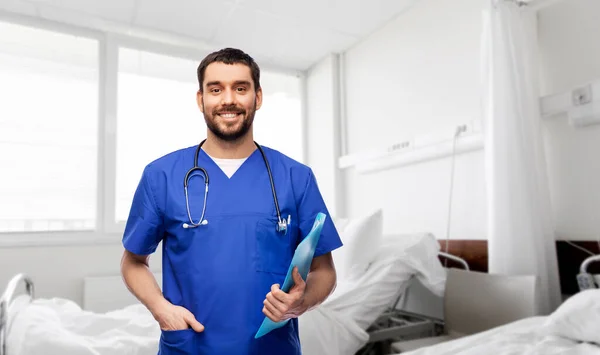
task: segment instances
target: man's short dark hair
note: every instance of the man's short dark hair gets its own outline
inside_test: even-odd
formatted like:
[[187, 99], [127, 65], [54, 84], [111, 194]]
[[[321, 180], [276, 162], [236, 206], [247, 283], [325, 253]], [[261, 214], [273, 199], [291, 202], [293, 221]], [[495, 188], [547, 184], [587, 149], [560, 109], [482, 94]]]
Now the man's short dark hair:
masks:
[[198, 67], [197, 72], [200, 92], [203, 92], [203, 84], [205, 72], [208, 65], [215, 62], [219, 62], [227, 64], [244, 64], [250, 68], [255, 90], [257, 92], [260, 88], [260, 69], [252, 57], [241, 50], [233, 48], [225, 48], [210, 54], [203, 59]]

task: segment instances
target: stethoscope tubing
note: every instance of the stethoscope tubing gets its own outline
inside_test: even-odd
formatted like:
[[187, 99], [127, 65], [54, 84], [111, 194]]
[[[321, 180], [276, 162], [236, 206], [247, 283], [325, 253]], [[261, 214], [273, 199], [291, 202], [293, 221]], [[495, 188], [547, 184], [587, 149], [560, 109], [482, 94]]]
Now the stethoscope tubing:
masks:
[[[205, 215], [209, 184], [209, 176], [206, 170], [198, 165], [199, 154], [202, 146], [206, 140], [203, 140], [197, 147], [195, 152], [194, 165], [186, 174], [184, 178], [184, 189], [186, 204], [186, 209], [191, 226], [184, 222], [183, 228], [193, 228], [203, 224], [208, 224], [204, 219]], [[189, 205], [188, 185], [191, 174], [196, 171], [201, 171], [205, 182], [205, 189], [202, 213], [200, 220], [196, 223], [193, 221]], [[282, 219], [273, 177], [271, 169], [266, 156], [262, 148], [258, 143], [254, 142], [257, 148], [260, 152], [266, 167], [268, 175], [278, 220], [277, 225], [277, 230], [280, 231], [287, 229], [287, 225], [286, 221]]]

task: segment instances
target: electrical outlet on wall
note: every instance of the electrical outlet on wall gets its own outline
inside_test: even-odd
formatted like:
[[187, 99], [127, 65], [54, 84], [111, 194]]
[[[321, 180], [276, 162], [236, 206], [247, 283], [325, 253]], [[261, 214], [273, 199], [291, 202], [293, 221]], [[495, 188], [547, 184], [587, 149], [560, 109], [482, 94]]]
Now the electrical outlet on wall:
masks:
[[572, 101], [573, 105], [578, 106], [590, 103], [592, 100], [592, 89], [591, 85], [586, 85], [588, 86], [581, 87], [576, 89], [572, 91]]

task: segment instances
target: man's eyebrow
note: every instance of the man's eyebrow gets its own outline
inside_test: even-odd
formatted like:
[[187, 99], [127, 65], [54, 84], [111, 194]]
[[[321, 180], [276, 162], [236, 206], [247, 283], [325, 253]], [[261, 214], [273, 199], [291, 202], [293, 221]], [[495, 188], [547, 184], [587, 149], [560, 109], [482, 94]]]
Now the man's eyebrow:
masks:
[[251, 86], [251, 83], [249, 81], [245, 80], [239, 80], [234, 82], [235, 85], [244, 85]]
[[[232, 83], [235, 85], [244, 85], [251, 86], [251, 82], [246, 80], [239, 80]], [[207, 82], [206, 86], [208, 87], [213, 86], [219, 86], [223, 84], [219, 81], [209, 81], [211, 82]]]

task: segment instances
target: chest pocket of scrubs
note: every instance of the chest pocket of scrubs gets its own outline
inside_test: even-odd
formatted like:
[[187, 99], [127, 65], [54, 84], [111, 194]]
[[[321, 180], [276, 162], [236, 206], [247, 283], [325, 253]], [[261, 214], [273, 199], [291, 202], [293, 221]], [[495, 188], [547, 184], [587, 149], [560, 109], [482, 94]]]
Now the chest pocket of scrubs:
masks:
[[271, 220], [261, 220], [257, 222], [256, 231], [256, 265], [257, 271], [281, 274], [286, 275], [291, 262], [295, 247], [297, 228], [293, 223], [289, 225], [286, 233], [281, 232], [277, 232], [275, 222]]

